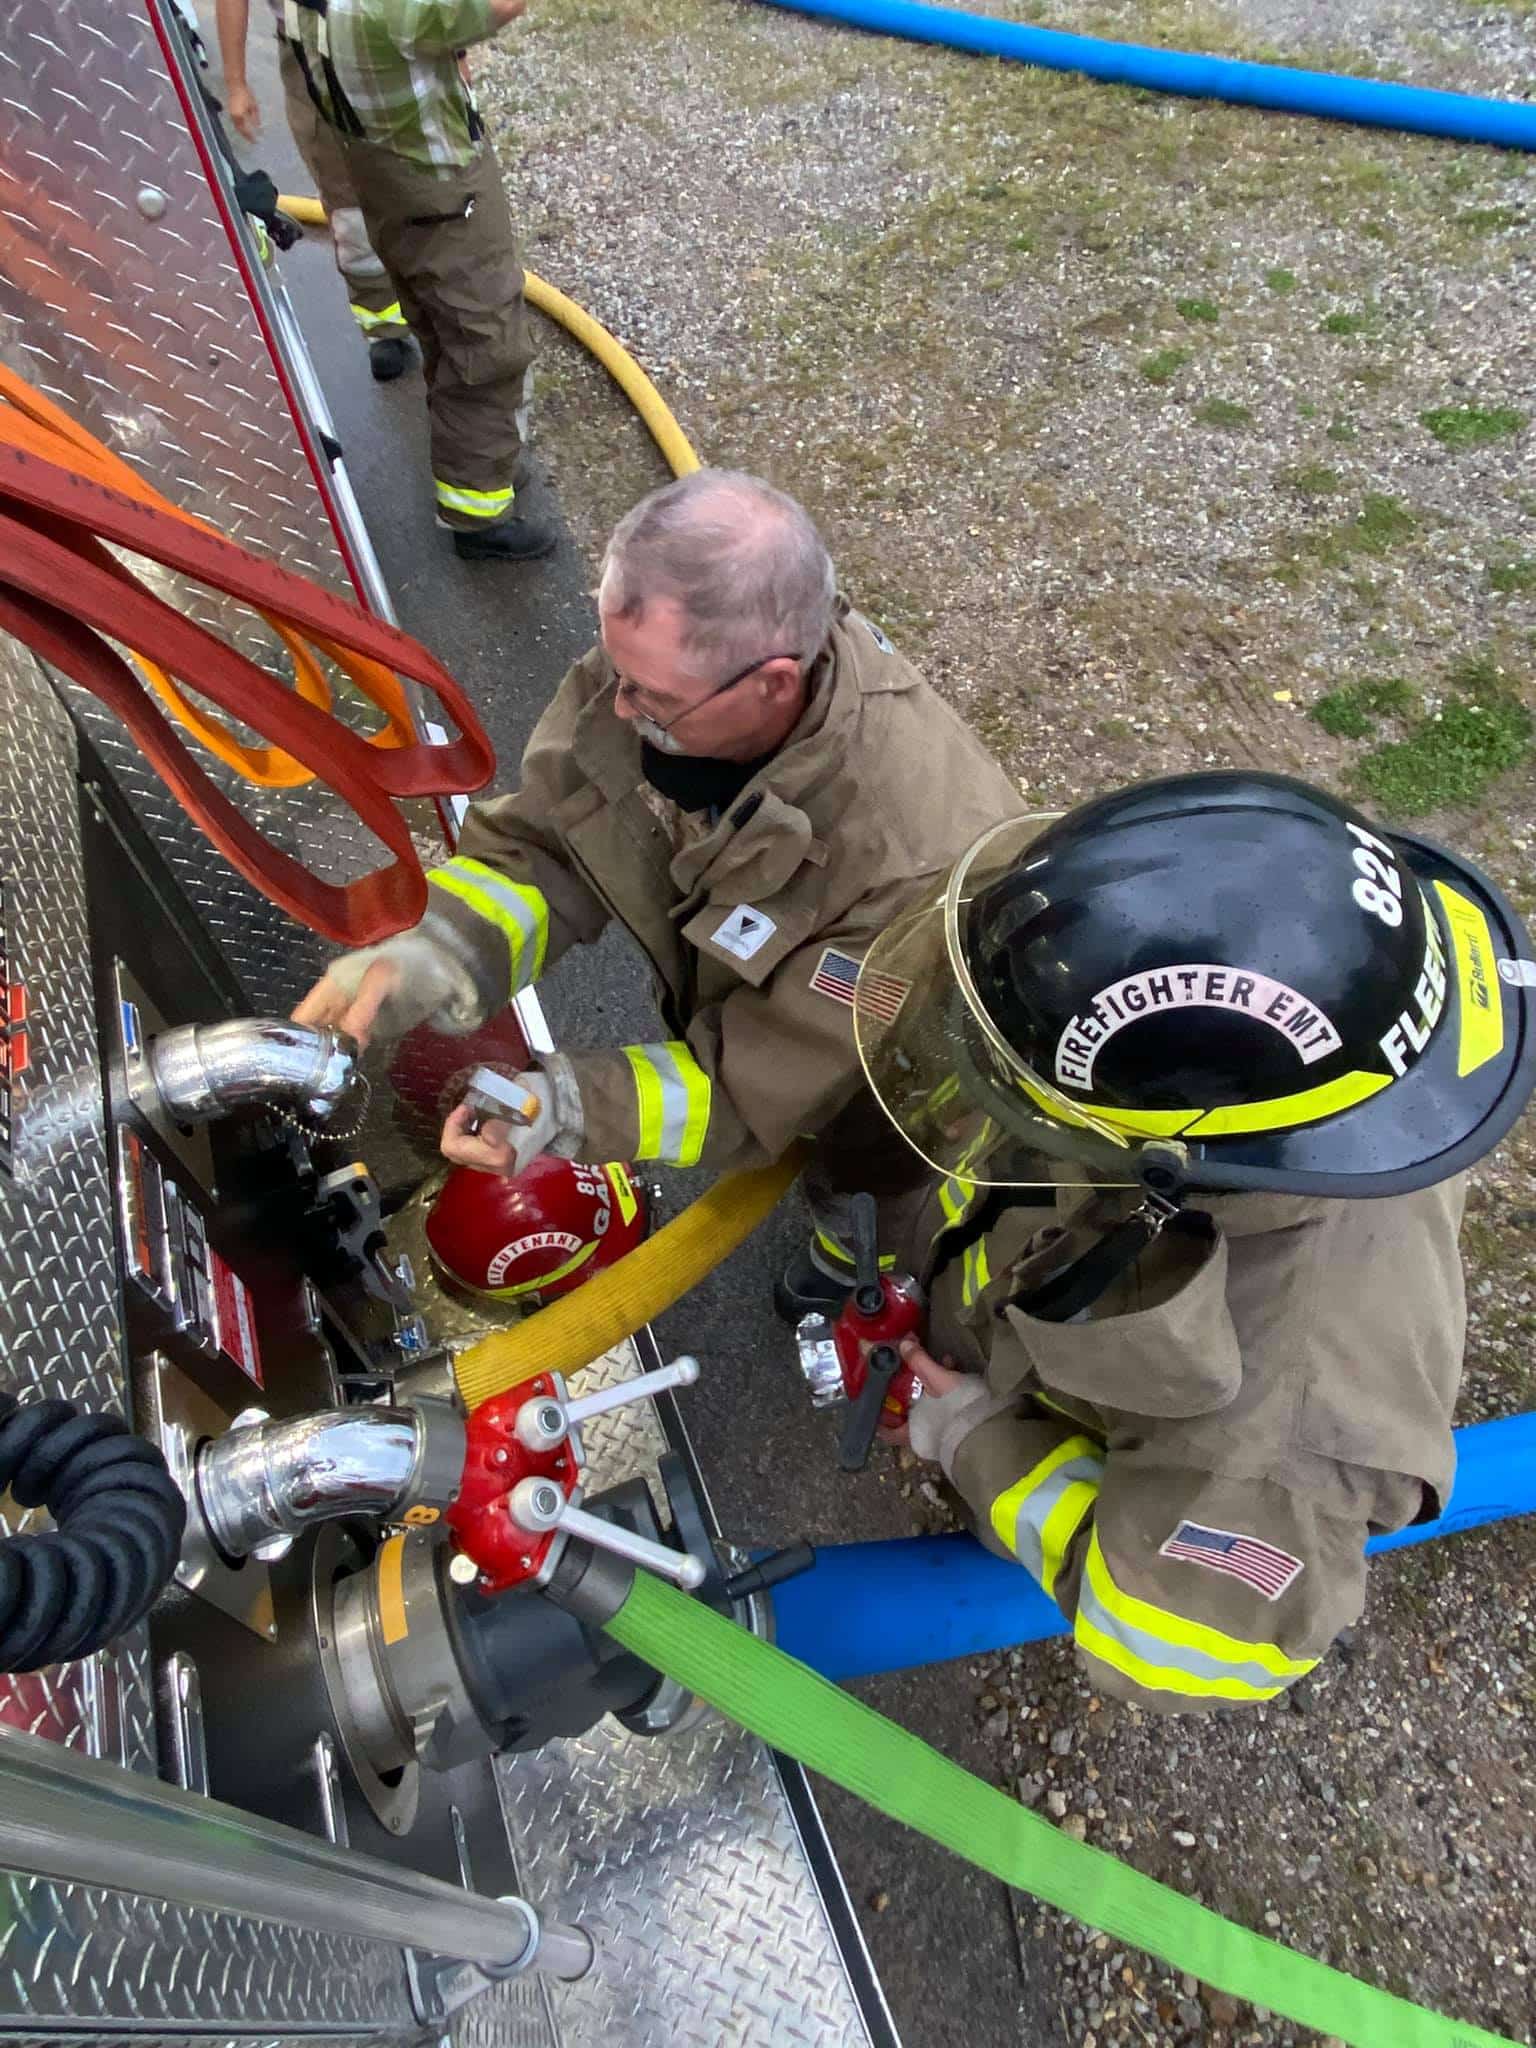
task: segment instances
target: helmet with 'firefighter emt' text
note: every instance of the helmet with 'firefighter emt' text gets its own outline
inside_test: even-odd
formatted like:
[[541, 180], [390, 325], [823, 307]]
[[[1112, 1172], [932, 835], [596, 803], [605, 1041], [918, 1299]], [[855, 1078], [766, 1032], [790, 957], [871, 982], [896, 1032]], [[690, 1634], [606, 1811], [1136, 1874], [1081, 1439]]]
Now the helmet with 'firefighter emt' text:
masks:
[[909, 1143], [942, 1173], [984, 1185], [1038, 1185], [1090, 1175], [1101, 1183], [1369, 1196], [1427, 1187], [1473, 1163], [1506, 1133], [1536, 1085], [1536, 968], [1522, 923], [1494, 884], [1470, 863], [1419, 836], [1378, 828], [1334, 797], [1283, 775], [1215, 772], [1153, 780], [1060, 814], [1008, 821], [983, 836], [931, 892], [870, 945], [857, 982], [854, 1025], [868, 1082]]
[[543, 1153], [515, 1178], [458, 1166], [448, 1176], [426, 1218], [425, 1233], [434, 1262], [448, 1283], [478, 1297], [536, 1307], [572, 1291], [595, 1273], [612, 1265], [645, 1237], [648, 1220], [644, 1197], [623, 1164], [586, 1164]]

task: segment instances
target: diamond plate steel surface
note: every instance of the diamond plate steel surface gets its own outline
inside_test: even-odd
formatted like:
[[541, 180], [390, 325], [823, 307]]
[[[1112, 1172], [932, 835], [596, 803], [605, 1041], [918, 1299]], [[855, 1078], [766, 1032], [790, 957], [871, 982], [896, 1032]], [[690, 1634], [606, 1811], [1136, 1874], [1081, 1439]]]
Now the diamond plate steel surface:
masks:
[[[550, 1999], [565, 2042], [660, 2048], [848, 2048], [869, 2040], [780, 1782], [762, 1743], [713, 1716], [668, 1738], [642, 1739], [607, 1719], [584, 1737], [559, 1741], [532, 1755], [505, 1759], [497, 1769], [520, 1881], [532, 1903], [588, 1926], [599, 1943], [596, 1969], [578, 1985], [550, 1984]], [[584, 1429], [593, 1492], [639, 1472], [649, 1478], [667, 1443], [653, 1404], [645, 1402], [595, 1418]], [[578, 1376], [581, 1391], [635, 1376], [641, 1367], [632, 1345], [624, 1345]]]
[[378, 1943], [345, 1940], [226, 1915], [152, 1903], [131, 1895], [0, 1872], [0, 2039], [44, 2027], [52, 2040], [57, 2021], [82, 2020], [113, 2032], [128, 2022], [208, 2035], [229, 2027], [280, 2034], [289, 2026], [360, 2039], [411, 2032], [413, 2021], [402, 1954]]
[[[245, 545], [350, 596], [353, 592], [315, 479], [150, 16], [158, 0], [9, 0], [0, 52], [0, 357], [54, 398], [165, 493]], [[66, 685], [71, 704], [254, 1003], [284, 1011], [316, 975], [328, 949], [239, 878], [184, 814], [113, 717], [84, 692]], [[332, 880], [350, 878], [375, 862], [379, 848], [344, 805], [318, 786], [262, 793], [195, 748], [200, 763], [270, 838]], [[253, 615], [154, 571], [157, 590], [282, 674], [281, 653]], [[355, 703], [347, 686], [338, 684], [338, 704]]]
[[[32, 657], [0, 636], [0, 870], [9, 979], [26, 990], [28, 1060], [13, 1085], [12, 1173], [0, 1173], [0, 1381], [25, 1395], [60, 1395], [102, 1410], [127, 1411], [117, 1311], [117, 1283], [74, 773], [76, 740], [69, 719]], [[411, 2017], [399, 1952], [157, 1905], [139, 1898], [0, 1872], [0, 2036], [9, 2041], [42, 2025], [57, 2043], [57, 2021], [201, 2022], [206, 2032], [243, 2016], [263, 2025], [304, 2024], [323, 2016], [358, 2039], [409, 2029]], [[0, 1722], [153, 1772], [155, 1745], [147, 1632], [141, 1628], [92, 1659], [27, 1676], [0, 1675]], [[20, 1526], [14, 1511], [0, 1527]]]
[[547, 1987], [542, 1978], [519, 1976], [484, 1990], [452, 2018], [452, 2037], [456, 2048], [560, 2048], [560, 2037], [555, 2028]]
[[[68, 719], [31, 656], [0, 635], [0, 876], [10, 980], [25, 990], [27, 1063], [12, 1081], [12, 1173], [0, 1169], [0, 1381], [16, 1393], [61, 1396], [103, 1411], [127, 1412], [117, 1313], [117, 1286], [74, 771], [75, 739]], [[154, 1768], [153, 1708], [145, 1633], [141, 1628], [108, 1654], [30, 1676], [0, 1676], [0, 1721], [141, 1768]]]

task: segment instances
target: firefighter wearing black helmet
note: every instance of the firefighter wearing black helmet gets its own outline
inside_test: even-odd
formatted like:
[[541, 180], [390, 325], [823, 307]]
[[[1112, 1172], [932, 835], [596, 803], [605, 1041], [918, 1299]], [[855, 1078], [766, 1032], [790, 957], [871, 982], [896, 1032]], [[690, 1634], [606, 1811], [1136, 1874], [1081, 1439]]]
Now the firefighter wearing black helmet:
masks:
[[1466, 1168], [1504, 1136], [1536, 1084], [1536, 963], [1519, 920], [1487, 877], [1429, 841], [1383, 830], [1326, 794], [1283, 776], [1216, 773], [1145, 783], [1058, 817], [1006, 822], [979, 841], [938, 888], [870, 947], [863, 974], [882, 977], [880, 1010], [855, 1004], [860, 1050], [872, 1087], [907, 1139], [943, 1176], [924, 1240], [932, 1312], [910, 1440], [946, 1469], [988, 1546], [1023, 1563], [1062, 1607], [1095, 1685], [1169, 1712], [1272, 1698], [1312, 1667], [1363, 1606], [1365, 1538], [1436, 1515], [1450, 1498], [1465, 1316], [1458, 1239]]

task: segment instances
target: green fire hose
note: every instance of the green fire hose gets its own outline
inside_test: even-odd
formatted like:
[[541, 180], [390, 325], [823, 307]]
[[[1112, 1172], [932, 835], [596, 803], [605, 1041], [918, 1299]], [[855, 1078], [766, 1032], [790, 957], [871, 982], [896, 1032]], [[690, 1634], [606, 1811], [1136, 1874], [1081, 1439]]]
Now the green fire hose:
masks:
[[605, 1628], [618, 1642], [764, 1741], [1003, 1881], [1219, 1989], [1361, 2048], [1518, 2048], [1505, 2038], [1419, 2007], [1236, 1925], [1092, 1846], [1072, 1841], [1034, 1814], [802, 1664], [642, 1570]]

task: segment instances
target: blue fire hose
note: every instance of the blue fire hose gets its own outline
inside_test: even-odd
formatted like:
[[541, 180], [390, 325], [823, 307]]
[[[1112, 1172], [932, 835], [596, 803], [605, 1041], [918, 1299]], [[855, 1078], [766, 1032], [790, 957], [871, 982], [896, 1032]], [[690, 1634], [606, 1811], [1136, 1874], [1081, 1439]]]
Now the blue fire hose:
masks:
[[[841, 1680], [988, 1653], [1067, 1632], [1062, 1613], [1020, 1566], [989, 1553], [969, 1535], [956, 1534], [821, 1547], [814, 1569], [773, 1589], [776, 1639], [781, 1648], [830, 1679]], [[1536, 1510], [1536, 1413], [1466, 1427], [1456, 1432], [1458, 1463], [1453, 1499], [1441, 1518], [1368, 1542], [1368, 1555], [1396, 1549]]]
[[910, 0], [770, 0], [770, 4], [870, 31], [1152, 90], [1516, 149], [1536, 150], [1536, 104], [1494, 100], [1451, 92], [1115, 42], [980, 16]]

